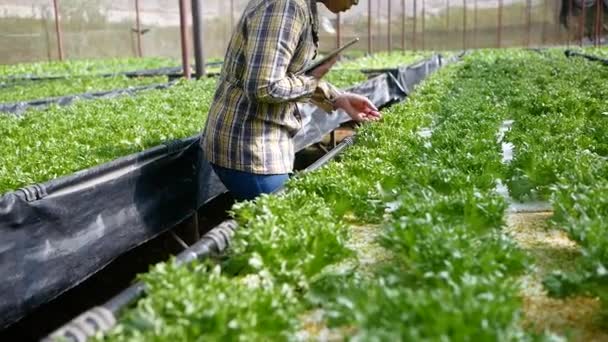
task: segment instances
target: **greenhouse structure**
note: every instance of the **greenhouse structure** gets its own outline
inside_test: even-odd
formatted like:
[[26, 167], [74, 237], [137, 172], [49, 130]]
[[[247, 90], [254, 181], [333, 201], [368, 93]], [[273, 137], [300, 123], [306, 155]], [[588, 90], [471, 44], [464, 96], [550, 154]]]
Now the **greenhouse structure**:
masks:
[[608, 0], [2, 0], [0, 14], [0, 341], [608, 341]]

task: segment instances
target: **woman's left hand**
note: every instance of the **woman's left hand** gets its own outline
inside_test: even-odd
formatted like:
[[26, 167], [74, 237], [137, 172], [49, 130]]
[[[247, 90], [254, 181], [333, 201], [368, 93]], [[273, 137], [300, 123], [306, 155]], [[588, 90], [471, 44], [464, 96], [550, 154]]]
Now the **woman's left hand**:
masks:
[[351, 93], [344, 93], [337, 98], [334, 102], [335, 108], [344, 110], [355, 122], [377, 121], [381, 119], [382, 115], [370, 100], [363, 96]]

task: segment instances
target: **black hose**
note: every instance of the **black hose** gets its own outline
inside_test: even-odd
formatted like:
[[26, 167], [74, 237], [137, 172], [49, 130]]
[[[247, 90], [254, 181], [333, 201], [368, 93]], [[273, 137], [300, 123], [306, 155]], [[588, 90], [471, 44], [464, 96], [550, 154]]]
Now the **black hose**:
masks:
[[343, 140], [340, 144], [326, 154], [314, 163], [304, 170], [305, 173], [311, 172], [317, 170], [331, 161], [337, 157], [341, 154], [349, 147], [353, 145], [355, 140], [353, 135], [352, 137], [348, 137]]
[[601, 63], [604, 65], [608, 66], [608, 59], [606, 59], [596, 56], [583, 53], [572, 50], [567, 50], [563, 53], [569, 58], [574, 57], [581, 57], [587, 59], [587, 60]]

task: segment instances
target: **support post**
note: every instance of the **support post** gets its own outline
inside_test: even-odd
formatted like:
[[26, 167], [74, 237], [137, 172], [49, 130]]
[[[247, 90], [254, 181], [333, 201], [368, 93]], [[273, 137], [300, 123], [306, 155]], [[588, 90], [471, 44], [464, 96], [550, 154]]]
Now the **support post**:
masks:
[[137, 50], [137, 54], [140, 59], [143, 55], [142, 42], [141, 38], [142, 38], [141, 24], [140, 17], [140, 0], [135, 0], [136, 22], [136, 34]]
[[389, 54], [392, 50], [392, 29], [391, 24], [392, 24], [391, 20], [392, 16], [391, 14], [392, 6], [392, 0], [387, 0], [388, 2], [388, 15], [387, 22], [388, 26], [387, 31], [388, 39], [387, 37], [388, 50]]
[[503, 2], [502, 0], [498, 0], [498, 11], [497, 30], [497, 47], [500, 48], [502, 44], [502, 22]]
[[58, 50], [58, 57], [60, 61], [64, 61], [63, 39], [63, 34], [61, 29], [58, 4], [58, 0], [53, 0], [54, 13], [55, 19], [55, 27], [57, 40]]
[[337, 24], [336, 25], [336, 48], [340, 48], [342, 44], [341, 39], [341, 15], [339, 12], [336, 17]]
[[414, 0], [413, 3], [413, 9], [414, 13], [413, 22], [413, 49], [416, 50], [417, 50], [417, 0]]
[[422, 49], [425, 50], [426, 48], [426, 39], [425, 41], [426, 35], [426, 4], [424, 0], [422, 2], [422, 15], [421, 19], [422, 23], [421, 22], [422, 28], [421, 27], [422, 36]]
[[186, 10], [187, 12], [186, 0], [179, 0], [180, 27], [181, 46], [182, 60], [183, 72], [184, 78], [189, 79], [191, 78], [190, 59], [189, 53], [190, 55], [188, 40], [188, 25]]
[[[375, 0], [376, 4], [376, 13], [375, 11], [376, 19], [376, 30], [375, 35], [379, 37], [380, 39], [382, 33], [381, 18], [381, 0]], [[378, 47], [377, 46], [378, 51], [382, 51], [380, 43]]]
[[596, 15], [595, 36], [595, 45], [596, 47], [600, 45], [601, 44], [602, 28], [603, 20], [602, 16], [603, 8], [603, 1], [601, 0], [597, 0], [596, 3]]
[[447, 31], [448, 41], [449, 42], [450, 24], [450, 12], [451, 14], [450, 0], [446, 0], [446, 27]]
[[478, 0], [474, 0], [474, 43], [474, 47], [477, 47], [478, 45]]
[[531, 38], [531, 14], [532, 0], [526, 0], [526, 17], [525, 15], [526, 23], [526, 35], [525, 46], [529, 47], [530, 46]]
[[373, 43], [372, 38], [372, 0], [368, 0], [368, 49], [368, 54], [372, 54], [373, 47], [372, 46]]
[[406, 1], [402, 0], [401, 5], [402, 12], [402, 16], [401, 21], [402, 19], [402, 25], [401, 30], [402, 28], [401, 37], [401, 45], [402, 51], [406, 51]]
[[543, 0], [543, 4], [542, 27], [541, 41], [542, 45], [545, 45], [547, 41], [547, 12], [548, 14], [550, 8], [549, 3], [547, 0]]
[[572, 24], [572, 20], [573, 14], [572, 16], [573, 8], [573, 4], [574, 0], [569, 0], [568, 3], [568, 15], [566, 21], [567, 19], [567, 46], [569, 49], [572, 39], [571, 33], [571, 29], [570, 25]]
[[200, 79], [206, 76], [203, 40], [202, 8], [201, 4], [202, 0], [192, 0], [193, 35], [194, 47], [195, 66], [196, 78]]
[[586, 14], [586, 9], [584, 5], [583, 4], [581, 11], [581, 15], [579, 21], [580, 46], [582, 47], [585, 34]]
[[231, 31], [233, 30], [235, 26], [234, 19], [234, 0], [230, 0], [230, 19]]
[[465, 0], [463, 0], [463, 38], [462, 36], [463, 42], [463, 50], [466, 50], [467, 48], [467, 1]]

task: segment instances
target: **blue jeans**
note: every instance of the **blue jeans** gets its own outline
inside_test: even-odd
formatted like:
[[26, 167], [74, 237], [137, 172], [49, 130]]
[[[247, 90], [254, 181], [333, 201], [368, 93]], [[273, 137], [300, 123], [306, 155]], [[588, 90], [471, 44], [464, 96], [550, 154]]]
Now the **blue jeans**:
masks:
[[251, 200], [262, 194], [274, 192], [283, 186], [283, 185], [289, 178], [288, 174], [265, 175], [250, 173], [222, 167], [212, 164], [213, 169], [227, 189], [232, 193], [237, 200]]

